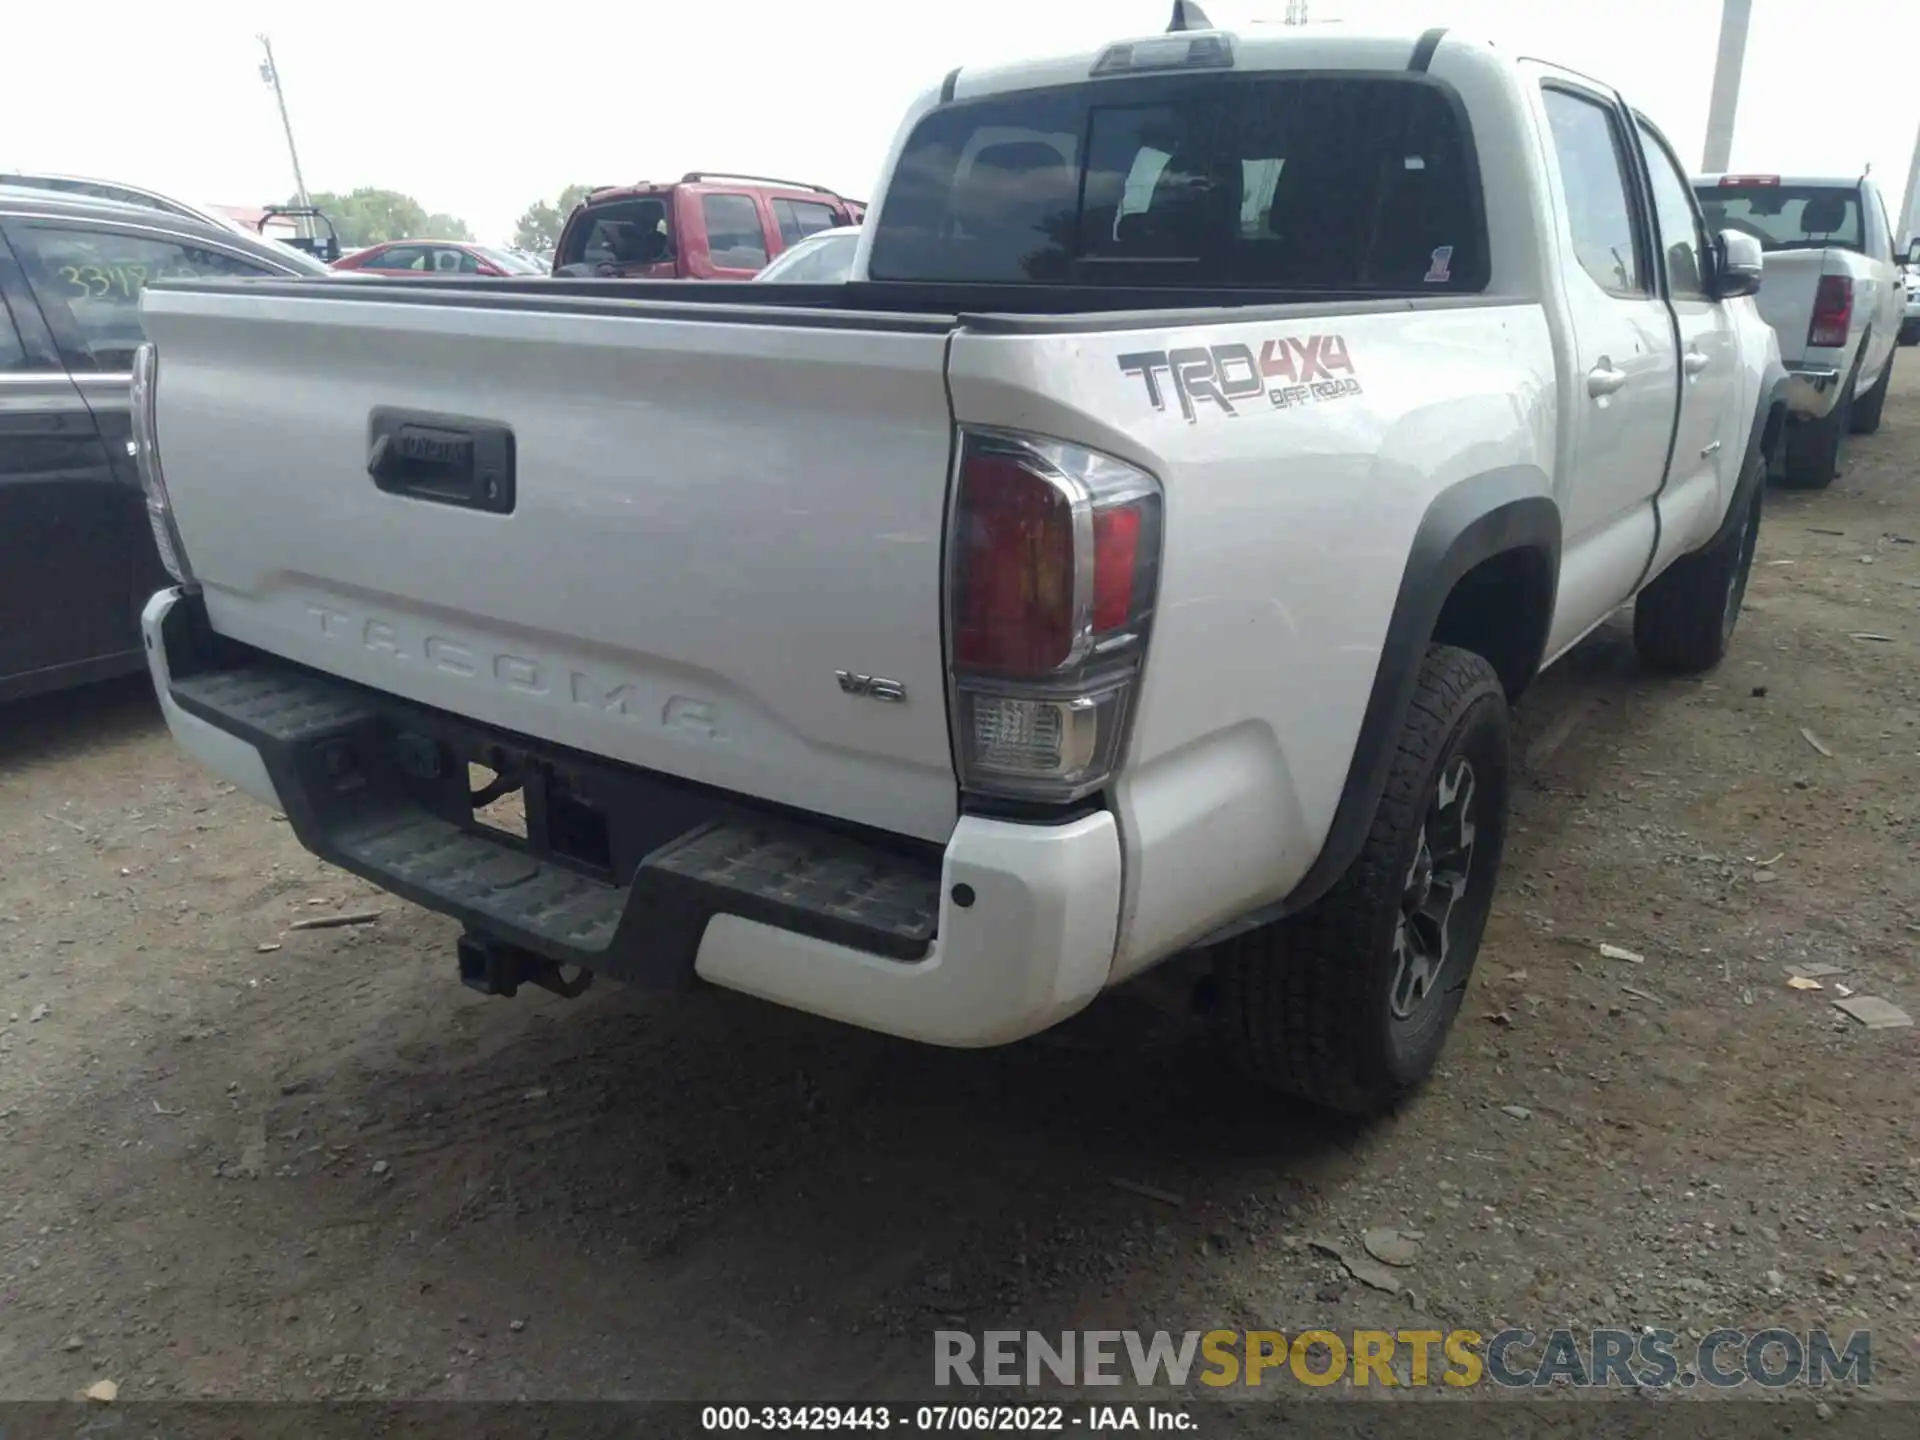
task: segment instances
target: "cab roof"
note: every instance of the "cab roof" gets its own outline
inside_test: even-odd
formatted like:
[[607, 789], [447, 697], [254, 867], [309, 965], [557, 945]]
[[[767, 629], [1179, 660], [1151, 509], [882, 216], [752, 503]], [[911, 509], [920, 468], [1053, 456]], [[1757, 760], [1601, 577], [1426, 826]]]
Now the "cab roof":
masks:
[[239, 227], [151, 206], [53, 190], [0, 184], [0, 213], [20, 215], [29, 213], [47, 218], [79, 220], [109, 220], [191, 238], [217, 241], [229, 248], [246, 251], [290, 271], [325, 271], [326, 265], [303, 252]]
[[[1216, 67], [1240, 74], [1268, 70], [1351, 70], [1384, 71], [1421, 69], [1441, 45], [1487, 47], [1490, 43], [1449, 29], [1369, 32], [1348, 27], [1287, 27], [1279, 33], [1264, 25], [1251, 33], [1220, 28], [1117, 38], [1095, 48], [1042, 58], [958, 69], [943, 87], [943, 99], [963, 100], [1013, 91], [1073, 84], [1125, 74], [1170, 74]], [[1162, 63], [1157, 57], [1185, 41], [1191, 54], [1215, 57], [1210, 62]], [[1231, 57], [1222, 65], [1217, 57]]]

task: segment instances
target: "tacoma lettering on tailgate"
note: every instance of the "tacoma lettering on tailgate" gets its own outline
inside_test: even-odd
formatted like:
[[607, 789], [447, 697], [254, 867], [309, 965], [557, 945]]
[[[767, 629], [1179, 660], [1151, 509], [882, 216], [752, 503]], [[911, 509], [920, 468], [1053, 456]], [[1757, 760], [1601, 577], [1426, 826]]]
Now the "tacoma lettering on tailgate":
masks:
[[[369, 652], [399, 663], [420, 663], [441, 674], [474, 680], [523, 695], [638, 718], [641, 693], [632, 681], [592, 674], [515, 654], [478, 649], [468, 643], [432, 633], [404, 633], [391, 622], [312, 605], [306, 609], [324, 636], [357, 644]], [[719, 733], [710, 706], [702, 706], [694, 727], [686, 725], [687, 714], [662, 716], [666, 724]]]
[[1122, 374], [1141, 376], [1149, 402], [1157, 411], [1166, 409], [1165, 389], [1171, 388], [1184, 419], [1195, 424], [1202, 401], [1237, 419], [1239, 404], [1265, 396], [1273, 408], [1282, 409], [1360, 394], [1362, 389], [1344, 336], [1336, 335], [1268, 339], [1256, 354], [1249, 344], [1239, 343], [1124, 354], [1117, 358]]

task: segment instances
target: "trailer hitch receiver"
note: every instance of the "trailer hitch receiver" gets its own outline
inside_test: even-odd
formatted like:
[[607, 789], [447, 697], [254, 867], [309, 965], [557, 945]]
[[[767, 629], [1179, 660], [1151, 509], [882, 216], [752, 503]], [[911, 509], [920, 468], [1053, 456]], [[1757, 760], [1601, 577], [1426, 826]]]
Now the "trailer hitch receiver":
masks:
[[460, 936], [456, 949], [461, 982], [484, 995], [514, 997], [522, 984], [531, 984], [567, 999], [577, 998], [591, 986], [594, 973], [581, 967], [572, 979], [566, 978], [557, 962], [482, 933], [469, 931]]

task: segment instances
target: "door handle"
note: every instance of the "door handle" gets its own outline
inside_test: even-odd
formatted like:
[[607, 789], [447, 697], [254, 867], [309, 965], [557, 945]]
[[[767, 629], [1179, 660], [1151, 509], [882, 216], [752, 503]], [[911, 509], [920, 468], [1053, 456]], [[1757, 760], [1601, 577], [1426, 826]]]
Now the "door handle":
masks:
[[1604, 358], [1588, 373], [1587, 384], [1589, 396], [1596, 398], [1602, 398], [1616, 393], [1626, 385], [1629, 377], [1625, 371], [1612, 368], [1610, 360]]
[[1689, 376], [1696, 376], [1704, 371], [1710, 363], [1709, 358], [1705, 353], [1697, 350], [1689, 350], [1683, 357], [1684, 372]]

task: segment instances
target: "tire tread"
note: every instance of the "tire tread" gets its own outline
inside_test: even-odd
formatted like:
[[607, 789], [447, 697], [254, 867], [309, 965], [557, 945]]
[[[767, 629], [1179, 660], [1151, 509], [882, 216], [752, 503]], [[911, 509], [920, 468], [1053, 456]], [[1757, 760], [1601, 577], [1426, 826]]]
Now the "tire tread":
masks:
[[1876, 433], [1881, 425], [1885, 402], [1889, 391], [1894, 358], [1890, 355], [1880, 377], [1866, 395], [1856, 400], [1849, 416], [1849, 431], [1856, 435], [1868, 435]]
[[[1745, 527], [1738, 528], [1701, 551], [1678, 559], [1639, 594], [1634, 606], [1633, 635], [1636, 653], [1646, 667], [1671, 674], [1698, 674], [1713, 669], [1725, 656], [1731, 637], [1723, 628], [1730, 571], [1743, 563]], [[1757, 487], [1750, 505], [1761, 504], [1761, 492]], [[1756, 487], [1764, 482], [1763, 476], [1754, 478]], [[1749, 464], [1765, 464], [1757, 456]]]
[[1403, 1088], [1386, 1084], [1366, 1055], [1361, 1026], [1373, 999], [1366, 994], [1367, 967], [1363, 962], [1371, 947], [1389, 939], [1401, 883], [1392, 870], [1408, 830], [1418, 824], [1437, 753], [1472, 707], [1490, 698], [1506, 706], [1499, 679], [1486, 659], [1465, 649], [1437, 645], [1428, 647], [1379, 806], [1358, 857], [1330, 891], [1307, 910], [1231, 940], [1220, 948], [1217, 967], [1227, 1041], [1237, 1066], [1252, 1080], [1286, 1094], [1347, 1113], [1374, 1113], [1398, 1099]]

